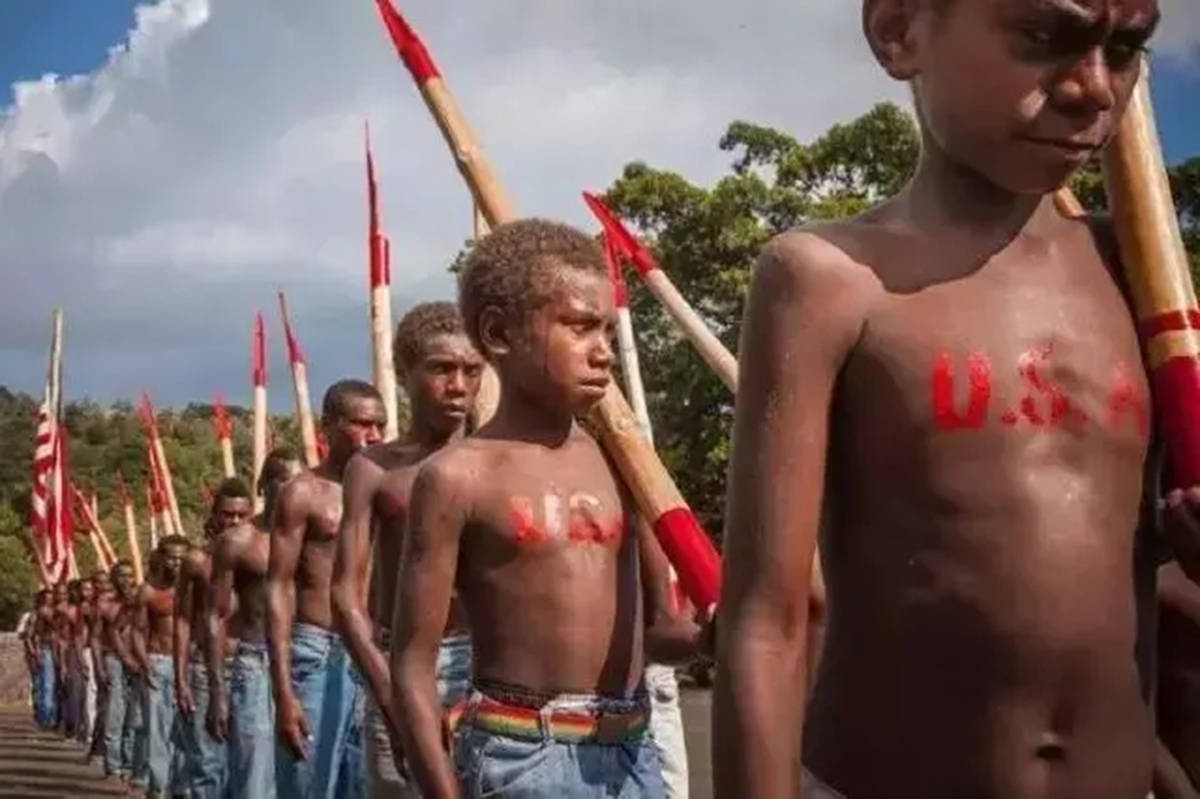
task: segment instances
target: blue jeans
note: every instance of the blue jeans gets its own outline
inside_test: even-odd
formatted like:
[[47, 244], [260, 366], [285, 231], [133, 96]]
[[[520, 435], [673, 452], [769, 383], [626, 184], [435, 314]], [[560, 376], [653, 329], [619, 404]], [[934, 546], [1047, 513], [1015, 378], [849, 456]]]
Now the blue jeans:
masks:
[[171, 789], [171, 770], [174, 759], [176, 744], [175, 732], [176, 712], [173, 666], [171, 656], [162, 654], [149, 654], [154, 687], [145, 690], [145, 706], [146, 750], [149, 776], [148, 789], [151, 796], [166, 796]]
[[455, 634], [443, 638], [440, 645], [437, 663], [437, 685], [438, 695], [443, 707], [450, 707], [466, 699], [470, 691], [472, 672], [472, 646], [469, 634]]
[[106, 773], [110, 775], [129, 775], [128, 766], [123, 762], [122, 753], [123, 734], [127, 709], [128, 693], [123, 663], [114, 655], [106, 654], [105, 661], [109, 682], [104, 719], [104, 763]]
[[347, 748], [356, 715], [361, 719], [361, 689], [351, 674], [348, 654], [339, 634], [311, 624], [297, 623], [292, 627], [291, 668], [292, 687], [303, 710], [312, 739], [303, 760], [295, 760], [283, 746], [277, 746], [276, 765], [279, 793], [291, 799], [333, 799], [348, 796], [341, 791], [350, 790], [350, 796], [361, 796], [363, 777], [360, 754], [358, 765], [346, 762]]
[[121, 746], [122, 768], [131, 775], [131, 781], [136, 787], [145, 788], [149, 783], [148, 732], [145, 713], [146, 697], [146, 685], [141, 675], [126, 671], [125, 676], [126, 689], [125, 718]]
[[269, 657], [266, 645], [241, 642], [235, 654], [229, 680], [230, 708], [228, 792], [233, 797], [253, 797], [257, 799], [274, 799], [276, 795], [275, 736], [275, 709], [269, 673]]
[[190, 681], [196, 710], [191, 717], [181, 716], [176, 727], [178, 737], [175, 770], [172, 789], [175, 795], [193, 799], [221, 799], [225, 794], [227, 759], [226, 745], [212, 738], [207, 731], [206, 724], [209, 701], [209, 681], [207, 669], [204, 664], [194, 661], [190, 665]]
[[53, 728], [57, 722], [57, 685], [54, 659], [50, 647], [43, 647], [38, 650], [35, 708], [35, 719], [38, 725], [45, 729]]
[[[650, 735], [646, 733], [616, 743], [570, 742], [555, 739], [550, 733], [548, 724], [543, 723], [534, 737], [519, 737], [482, 729], [472, 725], [472, 707], [484, 697], [476, 690], [469, 701], [455, 743], [455, 760], [463, 795], [467, 799], [480, 799], [491, 796], [518, 799], [661, 799], [665, 793], [658, 754]], [[541, 706], [542, 718], [558, 712], [626, 712], [636, 702], [648, 704], [647, 698], [615, 700], [583, 695], [560, 695]]]

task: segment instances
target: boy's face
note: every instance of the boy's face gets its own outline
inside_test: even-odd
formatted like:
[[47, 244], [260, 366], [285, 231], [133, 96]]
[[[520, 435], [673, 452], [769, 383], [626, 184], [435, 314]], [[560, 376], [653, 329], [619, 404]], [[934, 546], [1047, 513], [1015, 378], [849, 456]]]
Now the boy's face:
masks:
[[335, 458], [345, 458], [366, 447], [382, 441], [386, 419], [386, 411], [381, 400], [373, 397], [352, 397], [347, 399], [341, 416], [325, 420], [324, 429], [329, 444], [331, 456]]
[[[953, 161], [979, 173], [995, 185], [1016, 193], [1045, 193], [1058, 187], [1111, 139], [1138, 77], [1143, 48], [1158, 19], [1157, 0], [953, 0], [939, 13], [928, 0], [909, 22], [909, 54], [898, 59], [910, 73], [926, 135]], [[903, 0], [875, 0], [877, 5], [903, 4]]]
[[611, 342], [615, 313], [611, 287], [607, 275], [575, 269], [562, 269], [557, 274], [547, 297], [527, 316], [524, 334], [515, 340], [507, 371], [518, 381], [523, 391], [539, 396], [547, 406], [569, 409], [574, 415], [586, 411], [602, 398], [610, 382], [613, 353]]
[[92, 580], [84, 580], [80, 586], [80, 595], [83, 602], [87, 603], [92, 601], [95, 596], [95, 589]]
[[440, 334], [426, 339], [416, 362], [409, 370], [406, 382], [407, 391], [412, 402], [415, 420], [441, 433], [451, 433], [463, 424], [478, 392], [484, 362], [465, 334]]
[[131, 566], [121, 565], [117, 570], [115, 576], [116, 589], [119, 595], [124, 599], [128, 599], [132, 596], [134, 585], [134, 574]]
[[53, 600], [55, 605], [63, 604], [67, 602], [68, 598], [68, 586], [63, 583], [58, 583], [53, 590]]
[[186, 547], [182, 544], [173, 543], [163, 547], [160, 554], [158, 566], [163, 579], [170, 584], [174, 584], [178, 578], [181, 569], [182, 561], [186, 553]]
[[247, 497], [221, 496], [218, 501], [214, 510], [214, 528], [213, 535], [218, 535], [231, 527], [235, 526], [249, 519], [253, 512], [253, 507], [251, 502]]
[[97, 595], [105, 593], [111, 590], [111, 583], [108, 573], [100, 572], [93, 577], [93, 581]]

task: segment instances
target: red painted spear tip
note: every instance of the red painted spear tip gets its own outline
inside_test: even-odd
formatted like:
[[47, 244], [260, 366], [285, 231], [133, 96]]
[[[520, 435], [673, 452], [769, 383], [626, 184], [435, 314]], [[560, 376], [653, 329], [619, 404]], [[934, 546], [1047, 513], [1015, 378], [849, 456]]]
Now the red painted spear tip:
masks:
[[289, 357], [289, 361], [292, 365], [299, 363], [306, 363], [306, 359], [291, 325], [284, 292], [279, 291], [278, 294]]
[[633, 236], [603, 200], [593, 193], [584, 191], [582, 196], [589, 208], [600, 222], [612, 244], [615, 251], [631, 261], [637, 270], [643, 277], [651, 271], [660, 268], [653, 256], [645, 246]]
[[620, 255], [612, 241], [612, 237], [604, 233], [603, 238], [603, 249], [611, 283], [613, 288], [615, 305], [619, 308], [628, 308], [628, 289], [623, 277], [620, 261]]
[[253, 386], [267, 386], [267, 380], [265, 330], [262, 313], [257, 311], [255, 318], [253, 351], [252, 356], [252, 372]]
[[400, 57], [416, 81], [421, 84], [441, 76], [426, 47], [416, 32], [389, 0], [375, 0], [384, 23]]

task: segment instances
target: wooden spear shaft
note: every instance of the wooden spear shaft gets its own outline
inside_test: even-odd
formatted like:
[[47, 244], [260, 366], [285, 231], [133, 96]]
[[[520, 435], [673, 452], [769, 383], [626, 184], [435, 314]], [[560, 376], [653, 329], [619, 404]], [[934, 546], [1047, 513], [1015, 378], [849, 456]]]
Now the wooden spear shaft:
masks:
[[151, 487], [147, 485], [147, 508], [149, 512], [149, 520], [148, 524], [149, 528], [150, 546], [152, 550], [157, 548], [158, 544], [158, 520], [154, 508], [153, 495], [153, 491]]
[[[698, 608], [709, 609], [718, 601], [720, 590], [720, 560], [711, 541], [689, 509], [670, 476], [641, 430], [631, 408], [615, 384], [610, 383], [608, 391], [589, 414], [599, 429], [601, 439], [638, 504], [640, 512], [651, 523], [688, 596]], [[483, 215], [492, 227], [517, 218], [511, 202], [500, 186], [473, 134], [468, 128], [423, 43], [387, 0], [376, 1], [398, 52], [421, 90]]]
[[267, 379], [265, 329], [262, 314], [258, 313], [255, 318], [253, 352], [252, 388], [253, 394], [253, 447], [251, 480], [255, 512], [262, 512], [264, 499], [258, 493], [258, 481], [267, 450]]
[[129, 546], [134, 566], [136, 579], [139, 584], [145, 581], [141, 548], [137, 530], [133, 505], [131, 499], [126, 496], [123, 502], [124, 518]]
[[1150, 94], [1148, 69], [1144, 65], [1142, 77], [1135, 89], [1117, 133], [1104, 155], [1104, 167], [1109, 203], [1126, 280], [1138, 320], [1146, 365], [1151, 379], [1155, 416], [1166, 441], [1170, 476], [1175, 487], [1184, 488], [1200, 485], [1200, 423], [1196, 411], [1200, 404], [1200, 314], [1158, 138]]
[[293, 381], [294, 396], [297, 410], [297, 418], [300, 429], [306, 463], [311, 468], [316, 467], [320, 461], [318, 450], [317, 438], [309, 390], [306, 359], [292, 327], [284, 293], [278, 293]]
[[384, 437], [389, 441], [399, 438], [398, 417], [398, 400], [393, 348], [390, 276], [390, 243], [381, 230], [378, 190], [368, 127], [365, 127], [364, 139], [367, 173], [368, 207], [368, 245], [370, 334], [372, 345], [372, 372], [375, 386], [383, 398], [386, 415]]

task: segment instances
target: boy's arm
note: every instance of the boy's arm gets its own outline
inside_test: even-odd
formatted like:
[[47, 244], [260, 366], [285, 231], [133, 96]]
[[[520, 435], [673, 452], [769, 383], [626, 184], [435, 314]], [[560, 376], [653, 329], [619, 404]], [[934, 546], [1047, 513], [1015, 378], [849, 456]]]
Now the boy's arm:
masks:
[[305, 742], [309, 735], [308, 723], [291, 683], [290, 660], [291, 629], [295, 611], [295, 573], [302, 547], [307, 523], [306, 480], [294, 479], [283, 487], [272, 519], [268, 577], [268, 603], [267, 626], [271, 674], [276, 703], [277, 733], [294, 758], [305, 758]]
[[371, 620], [364, 602], [371, 549], [372, 507], [374, 496], [384, 474], [383, 469], [365, 455], [358, 454], [351, 459], [345, 471], [343, 481], [343, 513], [332, 580], [332, 604], [335, 621], [339, 626], [354, 660], [365, 676], [371, 691], [390, 729], [395, 730], [387, 659], [373, 641]]
[[395, 607], [392, 624], [391, 684], [399, 731], [411, 770], [424, 796], [441, 798], [458, 796], [458, 786], [453, 767], [443, 745], [442, 712], [436, 688], [436, 664], [439, 644], [449, 610], [454, 583], [460, 537], [466, 518], [466, 503], [459, 481], [437, 459], [421, 469], [412, 488], [409, 518], [397, 580]]
[[702, 628], [685, 615], [676, 611], [671, 592], [669, 563], [651, 528], [640, 515], [635, 520], [638, 544], [644, 611], [644, 646], [646, 659], [655, 663], [670, 664], [685, 663], [699, 654]]
[[718, 670], [714, 693], [713, 757], [716, 797], [794, 797], [799, 780], [802, 723], [806, 690], [806, 641], [810, 576], [822, 502], [829, 414], [836, 376], [861, 330], [866, 294], [875, 278], [830, 244], [810, 234], [794, 233], [779, 237], [764, 249], [752, 282], [743, 325], [725, 534], [723, 589], [718, 630]]
[[106, 659], [103, 652], [102, 641], [102, 633], [106, 622], [103, 610], [103, 605], [97, 600], [95, 611], [95, 616], [89, 632], [89, 642], [93, 652], [93, 663], [97, 678], [102, 684], [108, 684], [109, 680]]
[[175, 693], [180, 711], [187, 715], [194, 713], [195, 704], [190, 682], [191, 619], [194, 604], [193, 599], [194, 583], [193, 576], [195, 554], [190, 552], [185, 558], [181, 571], [176, 592], [176, 602], [172, 641]]
[[144, 585], [139, 588], [135, 601], [131, 633], [132, 656], [139, 669], [149, 682], [152, 673], [150, 667], [146, 643], [146, 635], [149, 628], [148, 605], [148, 593], [151, 589]]
[[1153, 775], [1153, 799], [1200, 799], [1200, 793], [1192, 783], [1186, 771], [1166, 746], [1161, 739], [1156, 739], [1156, 748]]
[[207, 722], [208, 732], [218, 741], [226, 741], [228, 726], [228, 701], [224, 679], [224, 654], [227, 646], [226, 623], [232, 609], [233, 582], [237, 545], [234, 531], [230, 530], [220, 535], [213, 547], [211, 576], [205, 599], [204, 616], [209, 644], [206, 658], [210, 690], [210, 698]]

